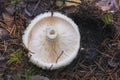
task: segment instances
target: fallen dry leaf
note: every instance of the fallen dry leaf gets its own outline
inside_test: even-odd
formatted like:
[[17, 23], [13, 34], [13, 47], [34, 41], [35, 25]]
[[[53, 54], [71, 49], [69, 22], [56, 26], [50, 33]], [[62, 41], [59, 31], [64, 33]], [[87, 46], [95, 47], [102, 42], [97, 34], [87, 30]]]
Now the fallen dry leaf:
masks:
[[2, 13], [3, 18], [6, 24], [10, 26], [14, 20], [14, 18], [7, 13]]
[[119, 10], [119, 6], [118, 2], [120, 2], [120, 0], [119, 1], [117, 0], [101, 0], [97, 2], [96, 5], [97, 6], [103, 11], [111, 11], [115, 12]]
[[68, 0], [65, 2], [66, 6], [77, 6], [80, 2], [81, 4], [81, 0]]
[[96, 3], [97, 6], [102, 9], [102, 11], [110, 10], [110, 8], [107, 2], [99, 1], [100, 2]]

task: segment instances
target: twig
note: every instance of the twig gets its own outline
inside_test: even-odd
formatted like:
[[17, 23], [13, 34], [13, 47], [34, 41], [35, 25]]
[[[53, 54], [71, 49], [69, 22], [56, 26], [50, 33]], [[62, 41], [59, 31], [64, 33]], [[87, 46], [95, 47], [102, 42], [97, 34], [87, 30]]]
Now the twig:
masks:
[[51, 17], [53, 17], [53, 10], [51, 10]]
[[95, 63], [102, 71], [106, 71], [101, 67], [101, 65], [95, 61]]
[[52, 64], [48, 70], [51, 70], [53, 66]]
[[56, 63], [57, 63], [59, 59], [62, 55], [64, 51], [62, 51], [60, 55], [58, 57], [56, 61]]
[[114, 37], [115, 41], [116, 40], [120, 37], [120, 32], [117, 32]]
[[88, 70], [88, 67], [80, 63], [79, 66], [85, 70]]
[[24, 43], [22, 43], [22, 46], [31, 53], [34, 54], [35, 54], [35, 53], [31, 51], [26, 47]]
[[107, 57], [112, 58], [111, 56], [104, 53], [98, 50], [95, 50], [98, 52], [103, 55]]
[[4, 55], [7, 50], [8, 46], [5, 45], [6, 43], [6, 41], [4, 41], [4, 48], [5, 48], [2, 56]]
[[28, 11], [26, 7], [25, 8], [24, 10], [27, 15], [31, 17], [32, 16], [34, 15], [32, 14]]
[[33, 12], [36, 10], [41, 1], [42, 0], [38, 0], [38, 1], [33, 10]]
[[85, 75], [82, 79], [82, 80], [86, 80], [87, 76], [88, 77], [94, 72], [95, 68], [93, 69]]

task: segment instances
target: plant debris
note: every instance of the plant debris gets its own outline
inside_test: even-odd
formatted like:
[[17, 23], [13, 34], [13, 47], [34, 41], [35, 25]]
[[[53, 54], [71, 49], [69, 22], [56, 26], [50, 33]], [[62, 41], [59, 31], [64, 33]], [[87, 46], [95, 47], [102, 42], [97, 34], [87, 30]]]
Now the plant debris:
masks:
[[68, 0], [65, 2], [66, 6], [78, 6], [81, 2], [81, 0]]
[[117, 0], [101, 0], [97, 2], [96, 5], [102, 9], [104, 11], [108, 11], [115, 12], [119, 10], [119, 1]]
[[4, 30], [6, 29], [0, 28], [0, 38], [1, 40], [5, 40], [5, 39], [9, 38], [9, 35], [8, 31]]

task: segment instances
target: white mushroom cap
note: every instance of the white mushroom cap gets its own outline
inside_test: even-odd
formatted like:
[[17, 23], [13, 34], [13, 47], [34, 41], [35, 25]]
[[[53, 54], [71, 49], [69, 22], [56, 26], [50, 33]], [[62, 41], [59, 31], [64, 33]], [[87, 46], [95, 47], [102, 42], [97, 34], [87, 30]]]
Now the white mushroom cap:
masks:
[[23, 37], [23, 43], [25, 44], [26, 48], [28, 48], [31, 52], [28, 53], [31, 54], [30, 61], [35, 64], [39, 67], [42, 67], [44, 69], [57, 69], [59, 68], [67, 65], [71, 63], [76, 56], [77, 56], [80, 45], [80, 34], [78, 28], [78, 26], [69, 18], [62, 14], [58, 12], [54, 12], [52, 16], [51, 12], [46, 12], [46, 13], [38, 15], [35, 19], [33, 19], [28, 27], [25, 31]]

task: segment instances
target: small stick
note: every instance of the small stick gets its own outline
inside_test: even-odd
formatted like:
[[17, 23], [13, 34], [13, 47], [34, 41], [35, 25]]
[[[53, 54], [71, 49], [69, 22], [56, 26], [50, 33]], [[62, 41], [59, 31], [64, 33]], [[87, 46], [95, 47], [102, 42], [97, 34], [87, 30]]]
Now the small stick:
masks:
[[35, 6], [33, 10], [33, 12], [36, 10], [41, 1], [42, 0], [39, 0]]
[[57, 63], [59, 59], [62, 55], [64, 51], [62, 51], [60, 55], [58, 57], [56, 61], [56, 63]]
[[53, 10], [51, 10], [51, 17], [53, 17]]
[[95, 63], [98, 67], [100, 70], [105, 71], [101, 65], [95, 61]]
[[52, 64], [48, 70], [52, 70], [51, 69], [53, 66]]
[[24, 43], [22, 43], [23, 47], [27, 50], [33, 54], [35, 54], [35, 53], [31, 51], [26, 47]]
[[112, 58], [111, 56], [102, 52], [98, 50], [96, 51], [103, 55], [107, 57]]
[[5, 39], [4, 42], [4, 51], [2, 55], [3, 56], [7, 50], [8, 46], [5, 45], [6, 43]]

